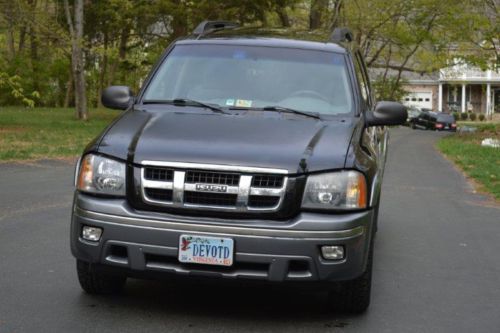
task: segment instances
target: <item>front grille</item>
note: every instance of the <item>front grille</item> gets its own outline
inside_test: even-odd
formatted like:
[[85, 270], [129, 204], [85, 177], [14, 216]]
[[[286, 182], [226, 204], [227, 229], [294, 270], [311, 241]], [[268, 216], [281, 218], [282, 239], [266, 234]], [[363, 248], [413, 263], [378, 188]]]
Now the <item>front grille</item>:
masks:
[[214, 184], [229, 185], [236, 186], [239, 184], [240, 176], [239, 174], [227, 173], [212, 172], [204, 171], [186, 171], [186, 183], [197, 183]]
[[144, 165], [141, 170], [141, 192], [143, 201], [148, 204], [168, 207], [194, 209], [216, 209], [231, 210], [241, 212], [264, 211], [271, 212], [279, 209], [285, 195], [287, 181], [286, 170], [249, 167], [242, 167], [173, 162], [149, 162], [153, 165]]
[[210, 206], [236, 206], [237, 195], [235, 194], [208, 193], [186, 191], [184, 194], [184, 203], [190, 204]]
[[275, 207], [279, 202], [280, 198], [279, 196], [264, 196], [250, 195], [248, 204], [250, 207], [263, 208]]
[[149, 167], [145, 169], [145, 179], [150, 180], [168, 181], [172, 181], [173, 179], [173, 170], [170, 169], [156, 168]]
[[257, 175], [253, 177], [252, 182], [252, 186], [257, 187], [279, 188], [282, 187], [284, 178], [283, 176], [273, 175]]

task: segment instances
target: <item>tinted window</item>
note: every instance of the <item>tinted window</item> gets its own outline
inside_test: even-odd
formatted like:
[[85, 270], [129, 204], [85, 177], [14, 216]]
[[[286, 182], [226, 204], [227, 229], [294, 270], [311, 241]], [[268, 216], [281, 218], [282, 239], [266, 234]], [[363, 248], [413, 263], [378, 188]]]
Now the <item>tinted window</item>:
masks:
[[448, 114], [441, 114], [437, 116], [437, 120], [441, 122], [454, 122], [454, 117], [452, 115]]
[[238, 106], [245, 107], [283, 106], [300, 110], [331, 114], [352, 113], [352, 98], [349, 79], [344, 55], [335, 53], [309, 50], [231, 45], [177, 45], [168, 56], [155, 75], [145, 93], [144, 100], [171, 100], [177, 98], [187, 98], [224, 107]]

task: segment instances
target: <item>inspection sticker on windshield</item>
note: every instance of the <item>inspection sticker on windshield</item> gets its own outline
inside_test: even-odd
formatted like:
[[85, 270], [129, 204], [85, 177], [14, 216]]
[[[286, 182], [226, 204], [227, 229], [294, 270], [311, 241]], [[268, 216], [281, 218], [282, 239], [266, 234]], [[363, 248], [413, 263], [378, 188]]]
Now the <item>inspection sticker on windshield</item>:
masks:
[[212, 265], [231, 266], [233, 262], [233, 255], [234, 241], [230, 238], [225, 238], [191, 235], [180, 235], [178, 261], [185, 263], [192, 263]]
[[228, 106], [234, 106], [235, 102], [235, 100], [233, 99], [227, 99], [225, 105]]
[[236, 106], [239, 107], [251, 107], [252, 105], [252, 101], [250, 100], [245, 100], [239, 99], [237, 100], [236, 101]]

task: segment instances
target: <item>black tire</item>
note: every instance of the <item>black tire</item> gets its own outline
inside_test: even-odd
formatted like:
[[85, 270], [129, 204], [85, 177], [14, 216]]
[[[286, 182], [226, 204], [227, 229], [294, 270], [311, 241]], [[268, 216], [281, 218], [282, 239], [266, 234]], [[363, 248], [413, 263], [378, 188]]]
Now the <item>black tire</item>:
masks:
[[123, 288], [126, 282], [126, 276], [114, 275], [96, 270], [94, 268], [91, 264], [77, 259], [77, 271], [79, 282], [82, 288], [86, 293], [94, 295], [107, 294], [112, 294], [120, 292]]
[[373, 257], [373, 240], [369, 250], [367, 266], [365, 272], [359, 277], [353, 280], [342, 282], [337, 285], [333, 290], [329, 292], [328, 299], [328, 303], [332, 309], [355, 314], [360, 314], [366, 311], [370, 304]]

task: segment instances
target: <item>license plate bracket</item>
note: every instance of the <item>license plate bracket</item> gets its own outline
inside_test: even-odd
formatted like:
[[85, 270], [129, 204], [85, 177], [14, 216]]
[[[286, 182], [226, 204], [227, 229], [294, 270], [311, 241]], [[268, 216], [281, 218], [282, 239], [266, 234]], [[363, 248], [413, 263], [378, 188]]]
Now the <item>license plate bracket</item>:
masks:
[[190, 263], [221, 266], [232, 266], [234, 254], [234, 239], [223, 237], [217, 237], [198, 235], [192, 235], [184, 234], [179, 237], [179, 243], [178, 260], [183, 263]]

